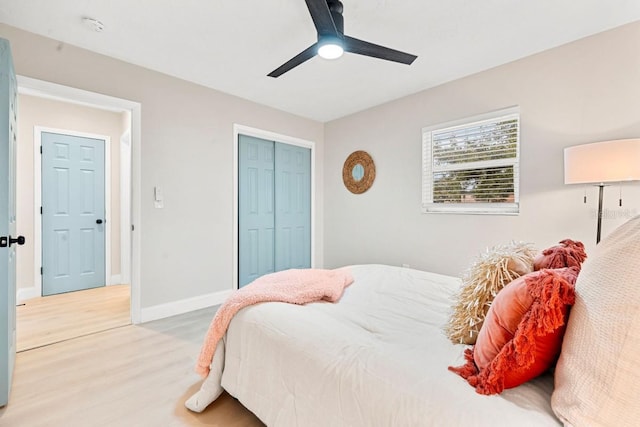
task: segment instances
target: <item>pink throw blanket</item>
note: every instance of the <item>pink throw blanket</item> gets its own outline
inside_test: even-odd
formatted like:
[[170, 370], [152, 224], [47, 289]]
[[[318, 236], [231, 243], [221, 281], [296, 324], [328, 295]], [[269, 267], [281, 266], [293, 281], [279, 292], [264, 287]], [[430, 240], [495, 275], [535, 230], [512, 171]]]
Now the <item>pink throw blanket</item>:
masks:
[[317, 301], [337, 302], [343, 294], [345, 288], [353, 282], [353, 278], [348, 270], [344, 269], [331, 270], [313, 269], [291, 269], [270, 274], [260, 277], [248, 285], [238, 290], [229, 297], [216, 313], [210, 325], [201, 350], [196, 368], [196, 372], [203, 376], [208, 375], [217, 344], [224, 335], [234, 315], [244, 307], [261, 302], [281, 302], [297, 304], [304, 304]]

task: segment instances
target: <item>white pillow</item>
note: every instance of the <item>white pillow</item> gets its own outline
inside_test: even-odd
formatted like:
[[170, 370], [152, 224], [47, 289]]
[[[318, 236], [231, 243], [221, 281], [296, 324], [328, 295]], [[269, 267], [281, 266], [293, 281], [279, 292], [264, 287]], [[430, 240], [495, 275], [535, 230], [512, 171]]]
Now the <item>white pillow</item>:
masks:
[[640, 424], [640, 324], [640, 215], [619, 227], [599, 244], [584, 264], [576, 283], [576, 302], [571, 310], [560, 356], [555, 371], [555, 386], [551, 402], [555, 415], [568, 426], [634, 426]]

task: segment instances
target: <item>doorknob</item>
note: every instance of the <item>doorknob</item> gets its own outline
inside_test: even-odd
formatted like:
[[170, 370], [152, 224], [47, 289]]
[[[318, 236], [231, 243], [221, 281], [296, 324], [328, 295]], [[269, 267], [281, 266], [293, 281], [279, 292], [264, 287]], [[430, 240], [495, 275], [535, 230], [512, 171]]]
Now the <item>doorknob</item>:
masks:
[[96, 224], [102, 224], [103, 222], [103, 220], [101, 219], [97, 219], [96, 222]]
[[23, 236], [19, 236], [16, 238], [12, 238], [10, 235], [8, 241], [8, 245], [10, 248], [12, 244], [16, 243], [19, 245], [24, 245], [25, 241], [25, 237]]
[[11, 247], [12, 244], [17, 243], [18, 245], [22, 245], [26, 242], [24, 236], [20, 236], [16, 238], [12, 238], [11, 236], [1, 236], [0, 239], [0, 247]]

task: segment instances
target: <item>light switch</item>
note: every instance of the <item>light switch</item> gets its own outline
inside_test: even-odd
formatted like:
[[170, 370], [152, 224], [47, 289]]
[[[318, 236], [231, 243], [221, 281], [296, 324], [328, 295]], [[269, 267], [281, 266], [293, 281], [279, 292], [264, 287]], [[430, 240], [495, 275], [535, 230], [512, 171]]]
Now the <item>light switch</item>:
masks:
[[164, 204], [164, 200], [163, 191], [161, 187], [160, 186], [156, 186], [155, 188], [154, 186], [154, 204], [155, 208], [159, 208], [157, 209], [163, 208]]

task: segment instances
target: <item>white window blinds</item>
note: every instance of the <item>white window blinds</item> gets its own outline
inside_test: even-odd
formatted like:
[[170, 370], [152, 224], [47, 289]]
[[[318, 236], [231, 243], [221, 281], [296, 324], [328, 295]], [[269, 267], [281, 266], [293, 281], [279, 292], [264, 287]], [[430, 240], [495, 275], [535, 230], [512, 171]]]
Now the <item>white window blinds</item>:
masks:
[[422, 204], [423, 212], [492, 213], [514, 214], [518, 212], [519, 196], [519, 112], [515, 108], [486, 115], [423, 129], [423, 191]]

